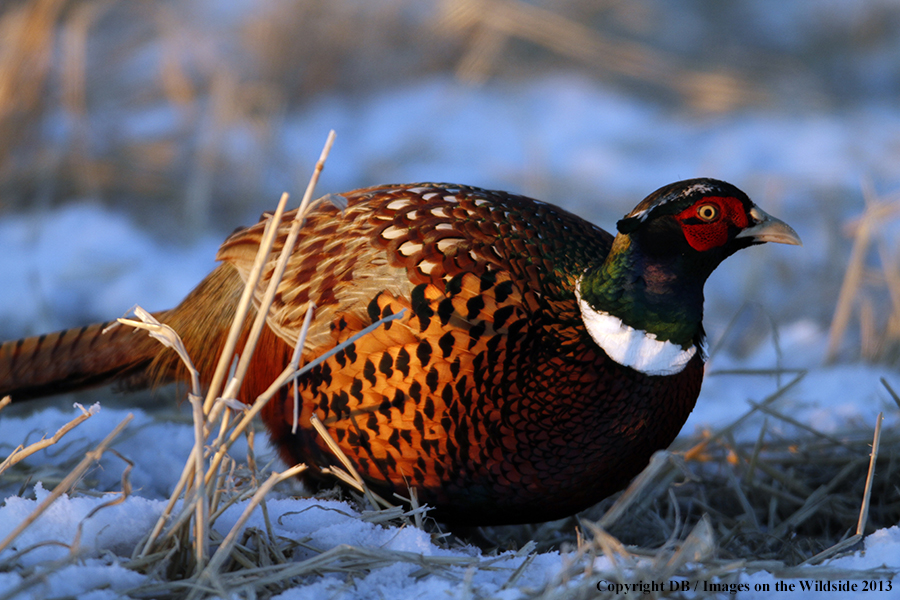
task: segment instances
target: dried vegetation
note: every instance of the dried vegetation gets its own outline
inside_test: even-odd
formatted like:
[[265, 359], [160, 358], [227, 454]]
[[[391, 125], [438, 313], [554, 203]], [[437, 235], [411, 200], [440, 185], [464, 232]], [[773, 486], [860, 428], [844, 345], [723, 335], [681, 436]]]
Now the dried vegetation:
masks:
[[[627, 85], [652, 86], [702, 110], [721, 111], [762, 97], [740, 74], [694, 70], [659, 52], [584, 24], [603, 19], [619, 23], [640, 22], [621, 2], [590, 10], [584, 2], [563, 2], [552, 11], [520, 0], [448, 0], [424, 18], [417, 3], [384, 3], [389, 7], [374, 11], [368, 3], [295, 1], [275, 3], [237, 28], [237, 35], [224, 41], [197, 31], [171, 3], [116, 3], [105, 0], [31, 0], [7, 4], [0, 17], [0, 210], [61, 199], [84, 194], [172, 203], [158, 212], [183, 210], [195, 225], [208, 218], [212, 196], [225, 206], [255, 192], [273, 129], [287, 109], [326, 89], [348, 89], [449, 70], [473, 82], [501, 73], [514, 77], [560, 60], [579, 62]], [[738, 442], [743, 417], [721, 431], [683, 440], [680, 447], [659, 455], [626, 492], [573, 519], [533, 526], [485, 528], [476, 534], [483, 546], [516, 549], [520, 556], [561, 548], [571, 566], [541, 590], [521, 590], [532, 598], [598, 598], [595, 581], [665, 580], [676, 576], [734, 581], [742, 574], [764, 569], [779, 576], [886, 578], [889, 572], [836, 573], [817, 565], [825, 558], [858, 548], [866, 532], [900, 523], [899, 433], [874, 428], [834, 436], [810, 430], [787, 440], [767, 429], [776, 420], [803, 429], [772, 406], [800, 375], [769, 398], [760, 400], [750, 411], [767, 415], [754, 443]], [[266, 492], [303, 467], [263, 476], [251, 465], [229, 464], [226, 449], [240, 435], [253, 436], [252, 413], [221, 401], [227, 363], [204, 398], [195, 383], [192, 395], [197, 443], [167, 511], [124, 566], [152, 575], [156, 583], [130, 592], [133, 598], [196, 598], [237, 588], [267, 598], [296, 582], [325, 573], [361, 574], [398, 561], [420, 565], [420, 574], [462, 579], [466, 569], [494, 569], [497, 556], [443, 558], [344, 545], [321, 553], [310, 549], [305, 540], [286, 540], [266, 531], [234, 529], [222, 539], [210, 527], [225, 506], [245, 501], [248, 510], [265, 503]], [[834, 357], [847, 333], [858, 322], [861, 355], [873, 359], [895, 356], [900, 334], [900, 289], [895, 249], [878, 228], [897, 215], [900, 199], [870, 199], [864, 216], [850, 226], [855, 244], [832, 325], [830, 355]], [[55, 472], [28, 467], [27, 455], [66, 443], [66, 435], [91, 413], [87, 412], [51, 438], [16, 449], [0, 466], [3, 483], [42, 481], [54, 490], [33, 514], [34, 518], [62, 493], [90, 493], [84, 470], [110, 448], [126, 421], [80, 459], [62, 451]], [[456, 544], [416, 509], [386, 506], [357, 481], [363, 519], [392, 526], [430, 527], [439, 543]], [[138, 137], [112, 131], [102, 114], [155, 107], [178, 115], [168, 125]], [[10, 597], [34, 584], [40, 576], [19, 566], [16, 555], [0, 564], [0, 571], [17, 569], [26, 576], [21, 586], [0, 596]], [[139, 325], [177, 346], [177, 333], [153, 322]], [[360, 59], [359, 43], [376, 50], [381, 68]], [[595, 571], [596, 557], [607, 557], [613, 566], [603, 573]], [[238, 135], [244, 141], [238, 156], [224, 150]], [[237, 470], [244, 474], [241, 488], [225, 486]], [[130, 493], [127, 466], [124, 475], [118, 503]], [[886, 298], [888, 316], [882, 320], [874, 298]], [[33, 517], [0, 543], [8, 548]], [[866, 269], [873, 248], [882, 269]], [[505, 587], [517, 587], [521, 569], [512, 573]], [[354, 486], [352, 467], [341, 476]]]

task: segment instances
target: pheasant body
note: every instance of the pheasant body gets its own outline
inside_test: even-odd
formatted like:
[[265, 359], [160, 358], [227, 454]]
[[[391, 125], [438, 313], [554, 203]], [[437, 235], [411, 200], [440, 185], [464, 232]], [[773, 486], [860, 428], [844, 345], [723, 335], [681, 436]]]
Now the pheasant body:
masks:
[[[495, 523], [547, 520], [571, 514], [622, 488], [648, 461], [653, 452], [672, 443], [699, 395], [703, 369], [702, 290], [705, 279], [720, 261], [740, 248], [765, 241], [800, 242], [790, 228], [762, 212], [734, 186], [712, 180], [695, 180], [661, 188], [621, 221], [617, 238], [553, 205], [510, 194], [442, 183], [367, 188], [319, 203], [309, 215], [280, 285], [240, 397], [251, 403], [289, 362], [310, 302], [316, 313], [303, 350], [303, 361], [310, 362], [380, 318], [406, 311], [327, 359], [299, 380], [300, 414], [295, 434], [292, 392], [285, 388], [263, 410], [262, 417], [284, 461], [324, 467], [336, 461], [309, 423], [315, 412], [373, 490], [389, 496], [415, 486], [420, 502], [437, 507], [439, 517], [456, 522]], [[265, 226], [263, 222], [229, 236], [217, 254], [222, 263], [181, 305], [158, 316], [178, 330], [202, 374], [211, 377], [235, 301], [249, 272]], [[117, 335], [125, 365], [75, 365], [72, 372], [98, 371], [142, 381], [178, 379], [178, 359], [141, 338]], [[16, 381], [33, 358], [51, 353], [34, 342], [25, 354], [11, 342], [0, 346], [0, 394], [33, 395], [66, 387], [66, 382]], [[293, 214], [287, 213], [279, 224], [273, 258], [281, 251]], [[263, 279], [271, 277], [276, 258], [267, 261]]]

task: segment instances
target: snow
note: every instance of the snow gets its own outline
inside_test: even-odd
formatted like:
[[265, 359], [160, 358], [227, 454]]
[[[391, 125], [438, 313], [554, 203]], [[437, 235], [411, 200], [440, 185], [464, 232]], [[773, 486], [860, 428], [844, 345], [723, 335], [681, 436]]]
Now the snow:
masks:
[[[65, 205], [48, 213], [29, 213], [7, 216], [0, 221], [0, 255], [2, 259], [2, 272], [9, 283], [0, 287], [0, 333], [4, 337], [27, 334], [23, 326], [35, 332], [59, 329], [73, 323], [94, 320], [108, 320], [122, 315], [137, 302], [150, 311], [168, 308], [213, 268], [215, 252], [221, 240], [210, 236], [192, 242], [189, 247], [168, 247], [144, 232], [124, 214], [110, 212], [94, 201], [84, 200]], [[177, 263], [178, 269], [160, 268]], [[103, 294], [95, 292], [102, 285]]]
[[[468, 87], [439, 77], [355, 102], [330, 95], [288, 118], [279, 141], [286, 162], [308, 174], [329, 128], [336, 128], [339, 139], [324, 174], [320, 193], [339, 192], [350, 182], [448, 180], [538, 195], [609, 228], [643, 196], [664, 183], [699, 175], [735, 181], [771, 213], [793, 224], [806, 244], [803, 249], [768, 246], [746, 250], [731, 269], [719, 269], [707, 287], [708, 328], [714, 341], [747, 296], [774, 314], [779, 326], [778, 345], [769, 328], [751, 353], [738, 357], [723, 351], [712, 357], [701, 398], [682, 433], [724, 426], [795, 376], [733, 375], [731, 369], [808, 369], [808, 374], [773, 406], [826, 434], [874, 426], [877, 413], [885, 413], [885, 428], [897, 427], [900, 413], [879, 379], [883, 377], [900, 390], [900, 373], [890, 368], [859, 364], [823, 365], [826, 331], [816, 315], [786, 318], [832, 288], [820, 289], [814, 280], [829, 254], [826, 216], [813, 216], [820, 190], [854, 191], [865, 178], [896, 190], [900, 111], [895, 106], [863, 105], [841, 112], [786, 114], [750, 110], [704, 122], [620, 95], [577, 75], [561, 75], [524, 82]], [[0, 221], [0, 335], [12, 337], [117, 317], [137, 303], [152, 311], [174, 305], [211, 267], [219, 238], [210, 236], [173, 246], [154, 239], [129, 217], [86, 200], [39, 213], [6, 215]], [[93, 511], [116, 496], [125, 464], [110, 454], [89, 474], [100, 497], [64, 495], [0, 555], [0, 564], [25, 548], [14, 570], [0, 572], [0, 595], [17, 587], [32, 567], [45, 575], [16, 598], [41, 598], [68, 595], [89, 599], [120, 598], [148, 577], [120, 566], [159, 516], [194, 441], [190, 424], [160, 422], [139, 410], [118, 450], [133, 461], [133, 493], [122, 502]], [[492, 571], [453, 567], [453, 577], [417, 576], [414, 563], [396, 562], [355, 580], [332, 574], [307, 579], [276, 597], [280, 599], [492, 597], [511, 600], [564, 577], [570, 558], [559, 552], [539, 553], [512, 587], [502, 587], [525, 559], [508, 552]], [[344, 545], [483, 560], [477, 550], [451, 551], [437, 547], [423, 531], [380, 527], [355, 518], [354, 508], [341, 502], [275, 496], [267, 504], [276, 533], [326, 550]], [[900, 528], [893, 526], [867, 536], [864, 549], [824, 563], [836, 569], [900, 568]], [[59, 405], [27, 416], [0, 418], [0, 438], [5, 449], [53, 432], [79, 412]], [[34, 455], [32, 464], [58, 461], [60, 454], [79, 457], [119, 423], [128, 411], [105, 407], [77, 429], [67, 447]], [[28, 516], [48, 493], [38, 481], [21, 498], [5, 486], [0, 515], [0, 540]], [[740, 598], [768, 598], [771, 594], [752, 591], [755, 584], [797, 583], [762, 570], [740, 578], [751, 589]], [[542, 178], [570, 181], [572, 196], [539, 194]], [[830, 207], [830, 217], [841, 219], [862, 209], [859, 196]], [[900, 598], [900, 580], [891, 591], [846, 593], [841, 598]], [[244, 509], [242, 503], [228, 509], [217, 525], [223, 535]], [[760, 268], [774, 264], [788, 275], [760, 280]], [[49, 563], [72, 554], [79, 560], [57, 570]], [[819, 593], [797, 590], [788, 596], [793, 600], [816, 598]], [[757, 432], [752, 421], [737, 434], [752, 438]], [[774, 181], [780, 207], [767, 205]], [[246, 526], [264, 528], [259, 510]], [[583, 190], [603, 190], [589, 198]]]

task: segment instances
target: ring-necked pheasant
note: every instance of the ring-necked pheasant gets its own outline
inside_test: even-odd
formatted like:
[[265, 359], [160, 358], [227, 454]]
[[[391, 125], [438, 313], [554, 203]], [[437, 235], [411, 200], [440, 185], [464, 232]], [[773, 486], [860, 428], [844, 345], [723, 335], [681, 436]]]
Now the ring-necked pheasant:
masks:
[[[267, 405], [262, 417], [285, 462], [325, 466], [334, 460], [308, 421], [314, 411], [374, 491], [407, 493], [407, 484], [445, 520], [476, 524], [542, 521], [572, 514], [619, 490], [646, 465], [652, 453], [671, 443], [693, 408], [701, 386], [704, 358], [703, 285], [718, 263], [736, 251], [762, 242], [801, 243], [793, 229], [762, 211], [734, 186], [708, 178], [673, 183], [652, 193], [618, 223], [616, 237], [553, 205], [506, 193], [448, 184], [423, 184], [374, 187], [343, 194], [347, 207], [321, 201], [306, 220], [239, 398], [252, 402], [288, 364], [310, 299], [319, 307], [303, 353], [310, 360], [382, 317], [407, 309], [403, 317], [384, 324], [302, 377], [300, 428], [292, 434], [292, 395], [285, 390]], [[0, 394], [22, 400], [124, 378], [132, 385], [172, 380], [184, 375], [175, 355], [150, 339], [120, 327], [102, 335], [105, 323], [0, 345]], [[220, 264], [177, 308], [156, 315], [179, 332], [200, 372], [210, 378], [265, 225], [261, 223], [230, 235], [219, 251]], [[282, 220], [274, 254], [283, 244], [292, 214]]]

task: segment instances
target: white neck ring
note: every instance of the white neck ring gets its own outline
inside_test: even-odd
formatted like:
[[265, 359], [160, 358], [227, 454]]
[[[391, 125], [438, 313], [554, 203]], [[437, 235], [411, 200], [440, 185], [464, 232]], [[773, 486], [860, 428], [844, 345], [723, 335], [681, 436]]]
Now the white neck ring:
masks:
[[593, 309], [580, 295], [580, 279], [576, 284], [576, 296], [584, 324], [595, 343], [615, 362], [648, 375], [673, 375], [682, 371], [697, 352], [697, 348], [694, 344], [685, 350], [681, 346], [665, 340], [659, 340], [655, 334], [633, 328], [624, 323], [621, 319], [606, 312]]

